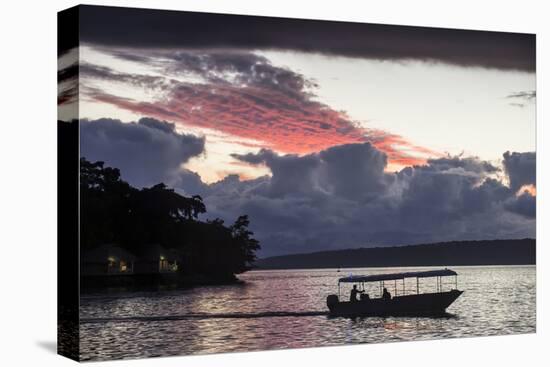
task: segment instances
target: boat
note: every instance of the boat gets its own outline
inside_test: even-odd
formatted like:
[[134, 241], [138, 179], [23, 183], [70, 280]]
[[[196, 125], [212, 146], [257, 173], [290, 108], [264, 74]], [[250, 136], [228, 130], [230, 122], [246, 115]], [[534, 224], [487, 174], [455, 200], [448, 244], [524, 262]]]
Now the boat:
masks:
[[[447, 309], [463, 292], [458, 289], [457, 272], [446, 268], [440, 270], [436, 270], [368, 275], [351, 275], [338, 279], [338, 295], [334, 294], [329, 295], [326, 300], [330, 316], [403, 316], [444, 315]], [[352, 283], [356, 286], [361, 285], [356, 289], [361, 299], [345, 301], [340, 301], [341, 283]], [[436, 287], [435, 292], [420, 293], [420, 280], [424, 278], [436, 278]], [[365, 283], [379, 282], [380, 297], [372, 298], [365, 292]], [[416, 278], [416, 291], [412, 290], [406, 288], [406, 280], [410, 278]], [[451, 285], [442, 283], [445, 277], [455, 277]], [[386, 288], [387, 284], [394, 292], [392, 297]], [[444, 290], [445, 286], [450, 289]]]

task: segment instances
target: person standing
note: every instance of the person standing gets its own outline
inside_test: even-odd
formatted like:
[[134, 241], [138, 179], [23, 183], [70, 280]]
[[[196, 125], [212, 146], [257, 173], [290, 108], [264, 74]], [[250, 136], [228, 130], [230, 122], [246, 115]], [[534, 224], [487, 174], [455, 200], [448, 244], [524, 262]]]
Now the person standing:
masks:
[[365, 291], [363, 290], [361, 291], [357, 289], [357, 285], [353, 285], [353, 287], [350, 293], [350, 300], [351, 302], [355, 302], [358, 301], [357, 296], [358, 293], [362, 293]]

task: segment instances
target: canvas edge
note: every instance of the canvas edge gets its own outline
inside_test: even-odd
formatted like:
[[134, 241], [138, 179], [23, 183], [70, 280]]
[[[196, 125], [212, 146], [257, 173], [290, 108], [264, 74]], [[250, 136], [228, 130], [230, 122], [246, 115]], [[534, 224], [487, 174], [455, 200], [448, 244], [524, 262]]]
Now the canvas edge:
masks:
[[79, 83], [78, 56], [72, 73], [69, 79], [74, 85], [72, 92], [74, 98], [67, 108], [60, 100], [62, 90], [60, 81], [64, 79], [60, 77], [61, 57], [73, 50], [78, 50], [79, 42], [79, 6], [57, 12], [58, 74], [58, 111], [57, 134], [57, 204], [58, 208], [57, 219], [57, 257], [58, 261], [57, 278], [57, 354], [76, 361], [80, 361], [79, 304], [79, 228], [80, 222], [79, 217], [79, 114], [78, 101]]

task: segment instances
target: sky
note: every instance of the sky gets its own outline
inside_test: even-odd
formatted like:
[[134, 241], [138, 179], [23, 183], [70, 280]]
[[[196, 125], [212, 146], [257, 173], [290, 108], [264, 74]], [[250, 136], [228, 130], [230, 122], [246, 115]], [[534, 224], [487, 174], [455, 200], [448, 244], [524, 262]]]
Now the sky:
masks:
[[80, 44], [60, 43], [58, 80], [60, 91], [58, 100], [60, 119], [69, 116], [77, 104], [81, 123], [81, 154], [91, 160], [100, 160], [121, 169], [123, 178], [140, 188], [163, 182], [185, 195], [201, 194], [208, 208], [207, 217], [219, 217], [230, 223], [240, 214], [249, 214], [252, 228], [262, 243], [261, 256], [344, 248], [457, 240], [535, 237], [535, 170], [535, 35], [237, 16], [86, 6], [80, 8]]

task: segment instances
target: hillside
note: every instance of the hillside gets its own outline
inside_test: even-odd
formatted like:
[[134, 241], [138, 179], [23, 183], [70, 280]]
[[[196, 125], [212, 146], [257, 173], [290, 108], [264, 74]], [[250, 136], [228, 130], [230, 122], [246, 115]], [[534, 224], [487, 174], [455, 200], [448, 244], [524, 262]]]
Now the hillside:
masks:
[[536, 242], [533, 238], [512, 240], [461, 241], [403, 246], [349, 249], [290, 255], [277, 256], [257, 260], [254, 265], [259, 269], [293, 269], [326, 268], [379, 267], [408, 266], [440, 266], [463, 265], [507, 265], [536, 264]]

